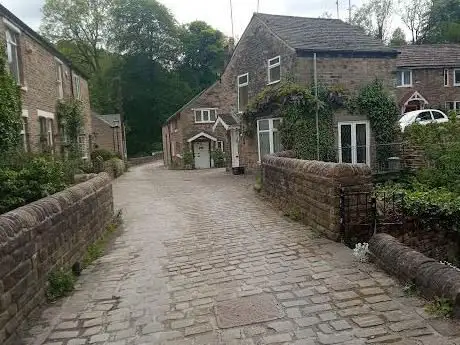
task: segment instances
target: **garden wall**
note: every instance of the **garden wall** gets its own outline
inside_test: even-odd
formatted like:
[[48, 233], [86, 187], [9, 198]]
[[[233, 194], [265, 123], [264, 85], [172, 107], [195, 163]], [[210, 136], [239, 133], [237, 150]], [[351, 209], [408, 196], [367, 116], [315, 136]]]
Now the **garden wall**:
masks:
[[53, 195], [7, 213], [0, 215], [0, 344], [10, 345], [14, 343], [16, 329], [27, 316], [44, 301], [48, 275], [53, 269], [72, 266], [76, 262], [81, 261], [88, 246], [99, 238], [113, 217], [113, 204], [112, 187], [109, 176], [105, 173], [101, 173], [97, 177]]
[[129, 158], [128, 162], [130, 166], [134, 166], [144, 164], [149, 163], [160, 160], [163, 160], [163, 152], [156, 152], [149, 156], [133, 158]]
[[372, 188], [372, 177], [370, 167], [361, 164], [357, 165], [293, 159], [291, 153], [284, 152], [276, 155], [265, 156], [262, 161], [262, 175], [263, 191], [273, 202], [278, 203], [286, 211], [298, 213], [303, 222], [324, 233], [329, 238], [336, 241], [341, 239], [340, 226], [340, 189], [344, 187], [345, 193], [360, 192], [370, 192]]

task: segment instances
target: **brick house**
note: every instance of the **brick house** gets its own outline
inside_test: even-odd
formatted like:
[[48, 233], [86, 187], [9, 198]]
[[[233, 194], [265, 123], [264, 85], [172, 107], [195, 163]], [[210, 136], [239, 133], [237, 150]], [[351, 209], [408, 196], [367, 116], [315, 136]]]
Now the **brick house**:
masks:
[[92, 114], [93, 138], [93, 145], [94, 149], [104, 149], [118, 154], [125, 159], [127, 158], [125, 128], [120, 114], [112, 114], [100, 115], [94, 112]]
[[[256, 13], [252, 18], [236, 47], [233, 54], [220, 79], [211, 89], [213, 94], [218, 90], [220, 94], [213, 95], [214, 101], [211, 106], [218, 109], [218, 116], [213, 128], [220, 137], [222, 129], [227, 131], [226, 147], [231, 147], [230, 161], [232, 167], [258, 168], [262, 155], [282, 150], [277, 128], [282, 119], [270, 116], [258, 119], [257, 132], [254, 137], [243, 136], [239, 124], [241, 116], [249, 102], [267, 86], [288, 79], [310, 86], [314, 80], [314, 67], [316, 62], [317, 77], [320, 84], [331, 86], [341, 86], [352, 91], [377, 78], [390, 88], [394, 85], [394, 74], [396, 63], [397, 51], [386, 46], [380, 41], [365, 35], [361, 29], [335, 19], [309, 18], [262, 14]], [[344, 113], [337, 113], [334, 119], [339, 156], [337, 160], [342, 160], [341, 146], [355, 147], [355, 152], [349, 151], [346, 155], [352, 163], [370, 163], [369, 147], [372, 142], [372, 135], [368, 119]], [[167, 121], [163, 131], [169, 133], [165, 127], [173, 126], [179, 135], [193, 123], [193, 112], [182, 112], [188, 120], [184, 122], [174, 116]], [[207, 100], [210, 91], [206, 90], [192, 102], [199, 102]], [[358, 154], [356, 147], [365, 144], [366, 154]], [[164, 136], [165, 148], [170, 144], [169, 136]], [[235, 120], [237, 123], [227, 123], [225, 119]], [[171, 124], [174, 119], [178, 124]]]
[[460, 45], [411, 45], [400, 48], [401, 53], [397, 60], [396, 89], [396, 96], [402, 113], [410, 111], [433, 107], [460, 112]]
[[56, 154], [64, 154], [66, 137], [63, 132], [63, 128], [58, 122], [56, 114], [56, 105], [59, 100], [67, 99], [72, 97], [82, 101], [84, 116], [84, 127], [79, 139], [82, 158], [87, 158], [90, 150], [92, 128], [88, 84], [83, 74], [73, 67], [71, 62], [53, 46], [19, 19], [6, 8], [0, 4], [0, 35], [6, 48], [8, 69], [21, 88], [22, 102], [23, 109], [22, 114], [23, 129], [21, 133], [24, 150], [28, 152], [50, 152]]

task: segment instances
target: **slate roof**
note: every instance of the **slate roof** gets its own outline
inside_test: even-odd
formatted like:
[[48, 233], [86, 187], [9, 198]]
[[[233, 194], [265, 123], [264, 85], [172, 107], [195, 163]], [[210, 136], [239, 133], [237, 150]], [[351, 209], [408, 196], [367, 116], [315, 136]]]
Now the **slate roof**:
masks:
[[297, 50], [317, 52], [337, 52], [341, 51], [352, 52], [367, 52], [397, 54], [397, 50], [384, 45], [382, 41], [373, 38], [365, 34], [361, 28], [349, 24], [337, 19], [315, 18], [311, 18], [287, 16], [256, 13], [255, 17], [259, 19], [267, 25], [271, 30], [275, 34], [293, 48]]
[[397, 60], [397, 67], [426, 68], [460, 67], [460, 45], [453, 44], [447, 45], [408, 45], [399, 49], [401, 53]]
[[109, 114], [101, 115], [94, 113], [92, 113], [103, 121], [107, 123], [110, 127], [114, 127], [122, 125], [121, 124], [121, 118], [120, 114]]
[[226, 124], [230, 126], [238, 124], [235, 118], [230, 114], [220, 114], [219, 116]]

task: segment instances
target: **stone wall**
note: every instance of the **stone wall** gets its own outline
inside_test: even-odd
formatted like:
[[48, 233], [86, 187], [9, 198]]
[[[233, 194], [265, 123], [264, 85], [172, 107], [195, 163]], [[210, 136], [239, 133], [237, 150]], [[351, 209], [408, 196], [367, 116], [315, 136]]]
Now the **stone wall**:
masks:
[[369, 241], [369, 249], [377, 263], [389, 272], [405, 282], [414, 283], [421, 292], [426, 296], [430, 298], [437, 297], [444, 297], [450, 299], [454, 304], [454, 315], [460, 318], [460, 272], [457, 270], [428, 257], [400, 243], [392, 236], [385, 234], [377, 234]]
[[164, 155], [163, 151], [159, 151], [161, 152], [156, 152], [151, 154], [153, 155], [149, 156], [139, 157], [133, 158], [129, 158], [128, 162], [130, 166], [133, 166], [145, 164], [155, 162], [153, 161], [163, 160]]
[[288, 154], [283, 153], [276, 155], [264, 156], [262, 163], [262, 171], [263, 191], [272, 201], [277, 202], [284, 210], [297, 212], [303, 222], [315, 228], [331, 239], [337, 241], [341, 239], [340, 226], [340, 189], [344, 188], [345, 192], [369, 192], [372, 188], [372, 179], [370, 167], [363, 165], [342, 164], [316, 161], [310, 161], [288, 158]]
[[12, 211], [0, 216], [0, 344], [11, 345], [15, 344], [15, 331], [30, 313], [44, 302], [48, 275], [52, 270], [62, 267], [70, 267], [76, 262], [81, 261], [88, 246], [99, 238], [113, 217], [113, 204], [112, 187], [109, 176], [103, 172], [91, 180], [72, 187], [61, 192]]

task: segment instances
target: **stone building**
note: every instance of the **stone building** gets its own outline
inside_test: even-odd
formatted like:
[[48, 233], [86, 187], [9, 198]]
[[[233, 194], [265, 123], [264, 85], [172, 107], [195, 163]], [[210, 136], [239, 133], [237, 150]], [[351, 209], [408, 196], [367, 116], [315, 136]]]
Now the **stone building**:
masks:
[[71, 62], [53, 46], [19, 19], [4, 6], [0, 5], [0, 37], [6, 48], [7, 58], [7, 68], [21, 89], [22, 103], [23, 108], [22, 115], [23, 129], [21, 133], [24, 150], [28, 152], [50, 152], [56, 154], [65, 153], [66, 136], [64, 132], [64, 127], [59, 124], [56, 113], [56, 105], [58, 101], [73, 98], [81, 100], [83, 106], [84, 120], [84, 127], [79, 137], [79, 141], [82, 158], [87, 158], [90, 150], [92, 129], [88, 84], [84, 75], [73, 66]]
[[100, 115], [93, 112], [92, 115], [93, 137], [93, 145], [94, 149], [104, 149], [118, 154], [125, 159], [127, 158], [125, 127], [120, 114], [112, 114]]
[[400, 48], [401, 53], [397, 60], [396, 88], [396, 92], [398, 103], [401, 109], [401, 113], [433, 107], [460, 112], [460, 45], [409, 45]]
[[[208, 131], [211, 126], [215, 130], [207, 138], [212, 142], [222, 140], [226, 149], [231, 148], [229, 158], [232, 167], [257, 168], [263, 155], [281, 150], [281, 144], [277, 129], [282, 119], [269, 115], [258, 120], [256, 136], [251, 137], [245, 136], [239, 127], [241, 116], [250, 101], [268, 85], [272, 85], [284, 80], [291, 80], [311, 86], [314, 80], [314, 69], [316, 64], [318, 82], [324, 85], [342, 87], [352, 91], [373, 80], [380, 79], [390, 88], [394, 85], [397, 51], [386, 46], [380, 41], [365, 35], [361, 29], [335, 19], [308, 18], [273, 15], [257, 13], [252, 17], [219, 81], [209, 89], [203, 92], [177, 113], [168, 119], [163, 129], [163, 138], [166, 149], [165, 164], [170, 165], [170, 153], [178, 157], [192, 135], [182, 133], [199, 132], [194, 109], [201, 110], [196, 104], [202, 103], [207, 107], [216, 109], [216, 123], [212, 126], [210, 116]], [[343, 145], [354, 147], [355, 152], [349, 152], [349, 161], [355, 163], [370, 163], [369, 145], [372, 141], [372, 134], [368, 120], [354, 115], [336, 114], [335, 119], [338, 153]], [[368, 152], [358, 154], [356, 147], [363, 144]], [[227, 131], [227, 136], [223, 135], [222, 130]], [[346, 132], [349, 136], [339, 136]], [[340, 153], [338, 159], [342, 160]]]

